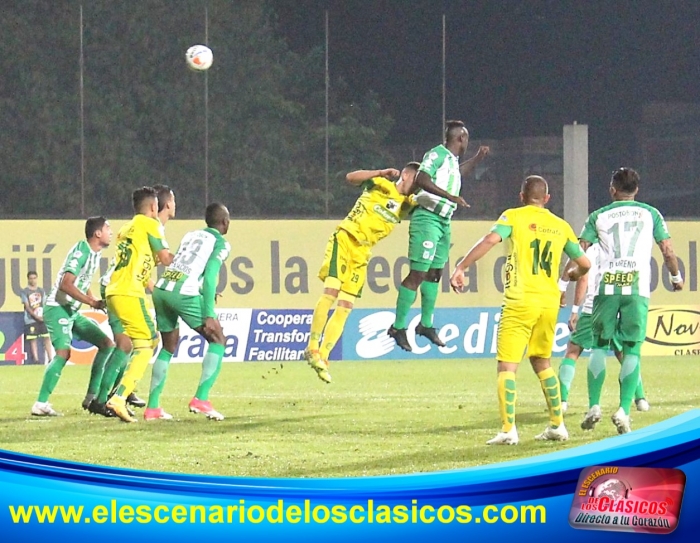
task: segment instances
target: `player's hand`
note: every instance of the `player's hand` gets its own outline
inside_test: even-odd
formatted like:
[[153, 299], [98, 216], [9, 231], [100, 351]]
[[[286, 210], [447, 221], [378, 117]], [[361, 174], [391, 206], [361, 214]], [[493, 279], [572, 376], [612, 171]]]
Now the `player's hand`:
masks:
[[574, 332], [576, 329], [577, 324], [579, 315], [578, 313], [572, 313], [568, 321], [568, 327], [570, 331], [570, 332]]
[[490, 152], [490, 147], [488, 146], [480, 146], [477, 152], [476, 156], [477, 160], [483, 160]]
[[91, 299], [89, 304], [93, 309], [100, 310], [105, 310], [106, 308], [106, 301], [104, 300], [99, 300], [92, 298], [94, 299]]
[[566, 291], [562, 291], [560, 295], [560, 308], [562, 308], [566, 307], [567, 303], [566, 302]]
[[380, 175], [381, 177], [390, 178], [398, 178], [400, 175], [400, 171], [394, 168], [388, 168], [386, 169], [380, 170]]
[[219, 324], [217, 320], [211, 317], [207, 317], [204, 322], [203, 329], [206, 334], [210, 337], [218, 332], [219, 328]]
[[455, 268], [450, 279], [450, 283], [452, 288], [454, 292], [459, 293], [463, 292], [465, 274], [463, 270], [459, 268]]
[[679, 291], [683, 290], [684, 282], [682, 279], [681, 281], [677, 283], [673, 283], [672, 281], [672, 286], [674, 291]]
[[454, 203], [455, 203], [459, 206], [468, 208], [471, 206], [460, 196], [453, 196], [449, 199]]

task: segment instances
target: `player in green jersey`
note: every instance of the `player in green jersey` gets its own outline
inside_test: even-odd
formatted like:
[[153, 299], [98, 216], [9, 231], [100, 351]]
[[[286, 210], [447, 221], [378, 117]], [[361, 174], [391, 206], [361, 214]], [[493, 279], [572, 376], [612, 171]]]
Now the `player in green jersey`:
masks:
[[48, 401], [70, 356], [71, 343], [74, 336], [86, 341], [98, 347], [98, 352], [93, 363], [87, 396], [94, 396], [100, 384], [104, 367], [114, 349], [114, 343], [99, 327], [96, 323], [78, 312], [83, 303], [95, 309], [105, 309], [105, 300], [97, 299], [90, 292], [91, 279], [98, 268], [102, 249], [108, 247], [111, 241], [112, 233], [109, 223], [104, 217], [91, 217], [85, 222], [85, 240], [80, 241], [72, 247], [59, 271], [55, 282], [45, 303], [44, 318], [56, 354], [46, 369], [39, 395], [31, 410], [33, 416], [58, 416]]
[[223, 236], [227, 234], [230, 221], [229, 212], [223, 204], [213, 203], [207, 207], [205, 217], [207, 228], [189, 232], [183, 238], [173, 261], [156, 283], [153, 295], [158, 329], [162, 334], [163, 346], [157, 357], [153, 366], [149, 399], [144, 415], [145, 420], [168, 420], [173, 418], [160, 405], [160, 398], [166, 379], [168, 368], [179, 339], [179, 318], [202, 336], [210, 343], [203, 362], [201, 379], [195, 395], [189, 404], [189, 411], [196, 413], [202, 413], [212, 420], [223, 420], [224, 416], [213, 408], [209, 399], [209, 393], [220, 371], [225, 347], [225, 336], [214, 309], [219, 270], [230, 254], [230, 245]]
[[421, 190], [416, 195], [417, 208], [413, 212], [409, 228], [409, 249], [410, 271], [400, 286], [397, 301], [395, 322], [387, 332], [401, 348], [408, 351], [413, 350], [407, 338], [408, 314], [420, 287], [421, 295], [421, 319], [414, 333], [425, 337], [438, 346], [445, 346], [433, 325], [433, 316], [441, 277], [448, 260], [451, 241], [451, 217], [458, 206], [469, 207], [460, 194], [462, 177], [468, 176], [473, 170], [489, 153], [489, 147], [481, 146], [475, 156], [460, 165], [459, 159], [468, 148], [469, 134], [462, 121], [448, 121], [445, 132], [445, 143], [435, 147], [426, 153], [421, 164], [415, 181]]

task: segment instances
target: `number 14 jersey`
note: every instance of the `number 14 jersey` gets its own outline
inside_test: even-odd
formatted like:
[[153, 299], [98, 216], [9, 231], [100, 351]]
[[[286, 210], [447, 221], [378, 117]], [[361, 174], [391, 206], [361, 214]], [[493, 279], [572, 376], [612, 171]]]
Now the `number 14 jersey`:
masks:
[[592, 213], [589, 217], [580, 236], [582, 240], [592, 243], [598, 242], [600, 247], [600, 268], [596, 278], [596, 293], [600, 295], [637, 295], [650, 298], [651, 256], [654, 244], [670, 237], [665, 221], [657, 209], [644, 203], [626, 200], [614, 202]]
[[525, 304], [543, 308], [554, 308], [559, 306], [560, 295], [558, 286], [559, 270], [563, 251], [571, 258], [578, 258], [584, 254], [570, 225], [565, 221], [544, 208], [530, 205], [506, 210], [490, 231], [497, 233], [504, 241], [508, 240], [509, 248], [504, 270], [504, 305], [516, 305]]

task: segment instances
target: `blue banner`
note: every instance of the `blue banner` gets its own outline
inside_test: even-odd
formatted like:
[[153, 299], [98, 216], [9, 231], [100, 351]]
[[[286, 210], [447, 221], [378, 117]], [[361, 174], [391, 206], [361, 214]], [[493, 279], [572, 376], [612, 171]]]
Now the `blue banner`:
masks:
[[[670, 533], [663, 541], [695, 540], [700, 526], [700, 516], [694, 514], [700, 505], [700, 411], [694, 410], [645, 429], [575, 448], [511, 462], [436, 473], [365, 478], [319, 479], [231, 478], [167, 473], [143, 472], [60, 461], [0, 451], [0, 524], [3, 541], [42, 542], [69, 538], [73, 541], [135, 539], [151, 542], [162, 541], [303, 541], [365, 542], [376, 541], [502, 541], [508, 538], [519, 541], [587, 541], [594, 536], [597, 542], [639, 540], [637, 534], [609, 531], [607, 514], [578, 513], [580, 498], [591, 490], [586, 502], [602, 510], [628, 511], [625, 517], [631, 531], [641, 524], [646, 532], [652, 522]], [[675, 484], [674, 495], [659, 494], [664, 485], [644, 489], [647, 506], [634, 501], [638, 485], [626, 473], [625, 480], [594, 480], [601, 474], [624, 473], [623, 466], [651, 468], [675, 468], [686, 488], [681, 507], [682, 486]], [[586, 529], [586, 523], [599, 523], [595, 535]], [[615, 485], [621, 486], [620, 495], [606, 493]], [[645, 471], [643, 480], [652, 481], [655, 472]], [[652, 496], [659, 496], [658, 505], [648, 507]]]

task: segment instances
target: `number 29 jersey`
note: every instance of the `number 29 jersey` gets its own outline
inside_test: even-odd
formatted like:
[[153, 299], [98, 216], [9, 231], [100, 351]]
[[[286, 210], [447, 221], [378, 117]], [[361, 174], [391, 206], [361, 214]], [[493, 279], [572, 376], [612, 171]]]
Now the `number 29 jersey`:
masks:
[[572, 258], [577, 258], [584, 255], [576, 236], [568, 223], [544, 208], [531, 205], [505, 210], [491, 230], [496, 233], [509, 244], [508, 253], [504, 269], [504, 305], [520, 305], [525, 304], [545, 308], [554, 308], [559, 306], [560, 295], [558, 282], [562, 251]]
[[640, 202], [626, 200], [614, 202], [594, 212], [589, 216], [581, 234], [580, 238], [591, 243], [599, 243], [600, 251], [600, 268], [596, 277], [596, 295], [635, 295], [650, 298], [651, 267], [650, 262], [654, 244], [670, 238], [665, 221], [660, 213], [656, 208]]

